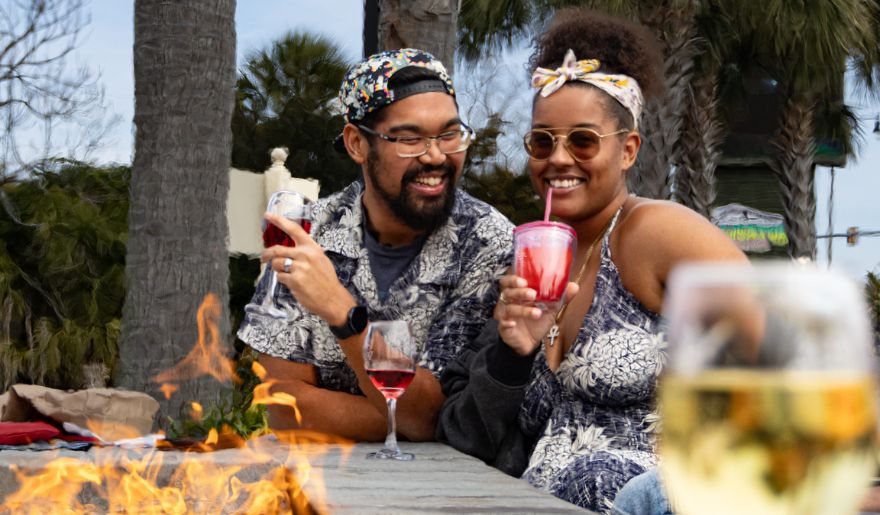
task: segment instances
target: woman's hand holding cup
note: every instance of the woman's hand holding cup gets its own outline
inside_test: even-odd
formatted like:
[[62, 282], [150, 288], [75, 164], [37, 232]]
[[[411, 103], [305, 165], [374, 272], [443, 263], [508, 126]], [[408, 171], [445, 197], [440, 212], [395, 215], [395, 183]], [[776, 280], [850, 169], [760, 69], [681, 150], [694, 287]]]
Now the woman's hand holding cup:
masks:
[[[503, 341], [515, 352], [520, 355], [529, 355], [537, 349], [555, 321], [556, 311], [548, 311], [538, 308], [534, 304], [537, 293], [534, 289], [528, 287], [526, 279], [509, 273], [500, 279], [501, 292], [494, 313], [494, 317], [499, 323], [499, 333]], [[571, 298], [577, 293], [579, 286], [572, 282], [567, 285], [564, 298]]]

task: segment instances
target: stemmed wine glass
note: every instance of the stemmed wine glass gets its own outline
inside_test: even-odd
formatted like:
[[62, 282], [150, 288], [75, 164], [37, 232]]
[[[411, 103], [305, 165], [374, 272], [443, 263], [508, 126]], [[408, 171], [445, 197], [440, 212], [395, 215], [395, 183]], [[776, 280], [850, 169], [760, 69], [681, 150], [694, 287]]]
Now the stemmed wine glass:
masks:
[[669, 362], [660, 386], [660, 412], [664, 424], [660, 441], [661, 475], [676, 511], [685, 514], [855, 514], [877, 465], [873, 453], [876, 436], [876, 385], [867, 308], [857, 286], [843, 275], [809, 265], [777, 264], [706, 264], [685, 266], [672, 273], [663, 312], [669, 323]]
[[371, 381], [386, 399], [388, 410], [388, 432], [383, 448], [379, 451], [367, 454], [367, 458], [392, 459], [408, 461], [414, 459], [414, 454], [402, 452], [397, 444], [395, 411], [398, 397], [403, 394], [414, 378], [418, 356], [418, 351], [410, 329], [409, 322], [401, 320], [371, 322], [366, 334], [363, 348], [364, 364]]
[[[310, 232], [311, 226], [311, 205], [309, 200], [301, 194], [293, 191], [282, 190], [276, 192], [270, 197], [266, 211], [299, 223], [306, 232]], [[270, 269], [270, 282], [262, 301], [258, 303], [250, 303], [245, 306], [245, 312], [264, 315], [278, 319], [287, 319], [287, 313], [275, 305], [274, 294], [277, 284], [277, 275], [275, 271]], [[292, 247], [296, 245], [292, 238], [279, 228], [265, 220], [262, 221], [263, 243], [265, 248], [277, 245]]]

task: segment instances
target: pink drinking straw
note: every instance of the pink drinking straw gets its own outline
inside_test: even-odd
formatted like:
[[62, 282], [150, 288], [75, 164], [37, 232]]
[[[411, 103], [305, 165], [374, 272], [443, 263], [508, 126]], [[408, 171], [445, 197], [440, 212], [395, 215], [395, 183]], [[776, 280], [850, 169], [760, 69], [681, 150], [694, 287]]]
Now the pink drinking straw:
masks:
[[551, 208], [552, 196], [553, 188], [548, 188], [545, 203], [544, 222], [548, 222], [550, 214]]

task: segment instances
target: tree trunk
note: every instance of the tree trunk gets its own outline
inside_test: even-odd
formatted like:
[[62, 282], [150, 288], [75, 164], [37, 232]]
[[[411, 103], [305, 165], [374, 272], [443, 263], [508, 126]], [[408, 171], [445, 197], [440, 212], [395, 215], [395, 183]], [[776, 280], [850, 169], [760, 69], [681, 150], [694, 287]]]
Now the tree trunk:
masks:
[[379, 50], [387, 50], [403, 48], [416, 48], [430, 52], [443, 63], [451, 76], [454, 70], [455, 49], [457, 42], [457, 31], [460, 0], [379, 0], [378, 44]]
[[378, 51], [378, 23], [379, 11], [378, 0], [364, 0], [363, 29], [362, 38], [363, 52], [363, 57], [366, 58]]
[[671, 178], [672, 166], [678, 163], [679, 151], [678, 144], [683, 118], [688, 107], [687, 92], [693, 73], [695, 56], [698, 52], [696, 37], [697, 33], [694, 21], [698, 6], [698, 2], [677, 2], [669, 0], [658, 3], [654, 8], [643, 14], [641, 21], [657, 35], [663, 45], [665, 93], [646, 103], [640, 129], [643, 140], [636, 165], [628, 174], [629, 190], [641, 196], [659, 199], [669, 199], [671, 195]]
[[814, 178], [814, 162], [815, 150], [813, 114], [814, 101], [809, 94], [800, 93], [790, 96], [782, 111], [779, 132], [774, 138], [773, 145], [777, 151], [771, 166], [779, 181], [784, 213], [784, 223], [789, 242], [789, 255], [794, 258], [803, 257], [815, 259], [816, 251]]
[[[235, 0], [135, 0], [134, 55], [135, 95], [135, 153], [132, 168], [126, 272], [126, 297], [119, 355], [117, 385], [152, 394], [162, 403], [159, 422], [181, 415], [181, 407], [194, 400], [209, 404], [225, 387], [211, 378], [182, 382], [178, 391], [166, 402], [152, 378], [180, 361], [192, 349], [197, 339], [196, 311], [208, 292], [218, 295], [220, 306], [228, 306], [228, 268], [226, 206], [231, 148], [231, 119], [235, 74]], [[229, 334], [228, 313], [219, 316], [219, 335]]]
[[718, 87], [716, 75], [711, 71], [695, 80], [688, 90], [688, 99], [689, 107], [685, 116], [680, 138], [681, 162], [674, 175], [676, 200], [707, 218], [711, 218], [711, 209], [716, 197], [715, 180], [715, 170], [721, 153], [720, 149], [724, 133], [723, 126], [718, 117]]

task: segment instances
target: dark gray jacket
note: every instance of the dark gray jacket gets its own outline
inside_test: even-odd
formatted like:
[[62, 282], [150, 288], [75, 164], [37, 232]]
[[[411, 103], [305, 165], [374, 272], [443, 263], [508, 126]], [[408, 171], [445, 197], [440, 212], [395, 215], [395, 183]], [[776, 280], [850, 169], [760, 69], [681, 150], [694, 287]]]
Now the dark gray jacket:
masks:
[[477, 339], [467, 344], [456, 360], [449, 363], [439, 379], [446, 399], [440, 411], [436, 439], [475, 457], [510, 475], [519, 477], [525, 469], [535, 441], [522, 432], [518, 423], [519, 409], [529, 382], [534, 355], [518, 356], [499, 337], [496, 320], [489, 320]]

